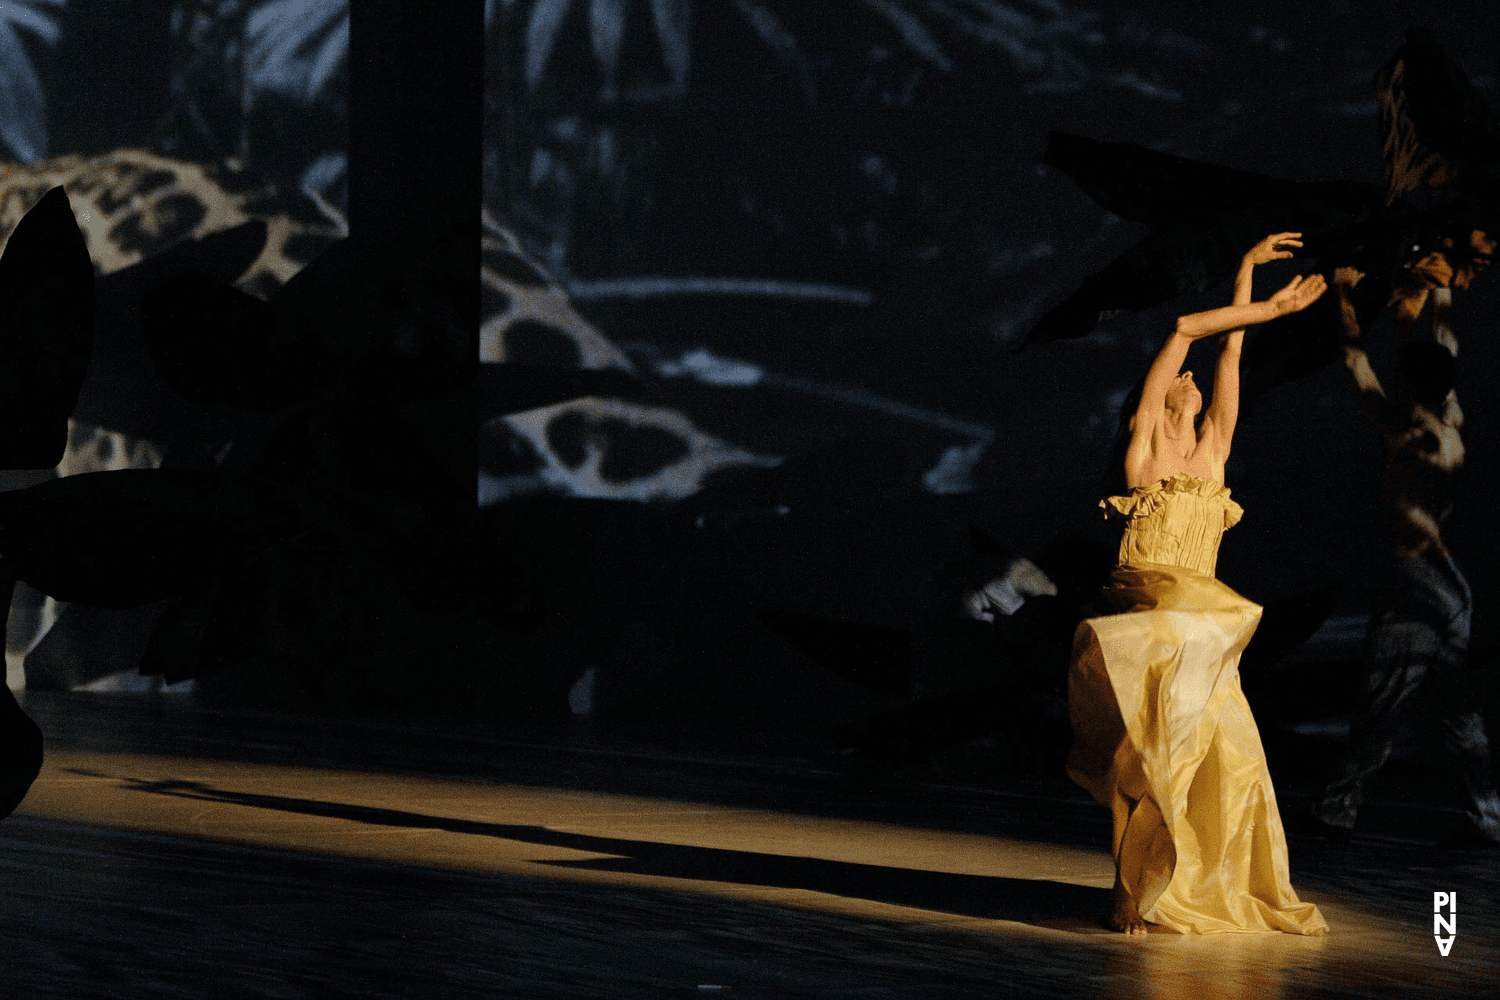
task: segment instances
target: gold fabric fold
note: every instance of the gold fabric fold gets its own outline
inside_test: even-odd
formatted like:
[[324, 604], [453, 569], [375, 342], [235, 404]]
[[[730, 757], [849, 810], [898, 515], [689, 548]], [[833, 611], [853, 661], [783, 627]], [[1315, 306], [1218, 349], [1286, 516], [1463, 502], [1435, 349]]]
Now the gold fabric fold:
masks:
[[1300, 902], [1290, 885], [1286, 842], [1258, 731], [1239, 684], [1238, 660], [1258, 624], [1262, 609], [1206, 573], [1178, 565], [1138, 562], [1117, 567], [1106, 595], [1118, 613], [1084, 621], [1076, 632], [1068, 694], [1076, 741], [1067, 767], [1071, 777], [1113, 813], [1115, 854], [1121, 877], [1146, 920], [1189, 934], [1276, 931], [1304, 934], [1325, 933], [1327, 926], [1314, 904]]

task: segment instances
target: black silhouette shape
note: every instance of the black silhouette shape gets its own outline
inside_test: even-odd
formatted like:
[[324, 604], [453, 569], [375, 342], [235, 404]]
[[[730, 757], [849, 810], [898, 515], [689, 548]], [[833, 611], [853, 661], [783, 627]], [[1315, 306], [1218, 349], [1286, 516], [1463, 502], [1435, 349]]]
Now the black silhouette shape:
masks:
[[1333, 583], [1305, 592], [1299, 593], [1267, 603], [1260, 624], [1241, 658], [1241, 674], [1252, 674], [1270, 668], [1309, 639], [1325, 622], [1334, 609], [1343, 590], [1343, 584]]
[[[378, 405], [439, 396], [458, 387], [471, 363], [457, 351], [468, 337], [447, 303], [459, 297], [449, 274], [463, 261], [450, 240], [394, 252], [355, 236], [334, 243], [265, 301], [232, 287], [221, 278], [195, 271], [175, 275], [145, 292], [140, 301], [144, 343], [162, 378], [183, 400], [269, 413], [297, 405], [327, 402]], [[378, 300], [360, 293], [370, 288], [383, 290]]]
[[800, 651], [836, 675], [884, 695], [905, 699], [910, 696], [912, 665], [911, 633], [905, 630], [823, 618], [767, 608], [759, 616], [765, 626], [783, 637]]
[[1040, 319], [1026, 336], [1029, 344], [1086, 336], [1103, 317], [1125, 310], [1140, 311], [1188, 293], [1204, 291], [1228, 277], [1245, 252], [1268, 232], [1302, 231], [1305, 241], [1322, 239], [1329, 248], [1345, 249], [1330, 232], [1353, 233], [1370, 224], [1384, 204], [1383, 192], [1373, 185], [1339, 181], [1300, 183], [1184, 158], [1125, 143], [1109, 143], [1061, 133], [1051, 133], [1044, 161], [1065, 173], [1105, 208], [1124, 218], [1151, 225], [1152, 232], [1101, 271], [1085, 279], [1079, 288]]
[[[178, 678], [263, 655], [374, 664], [416, 660], [419, 647], [436, 639], [438, 660], [460, 664], [450, 679], [460, 691], [473, 653], [468, 558], [473, 552], [474, 360], [477, 331], [480, 161], [475, 135], [482, 111], [482, 14], [476, 7], [467, 23], [374, 3], [351, 9], [351, 214], [355, 237], [334, 245], [265, 303], [230, 288], [265, 242], [259, 223], [180, 246], [104, 282], [105, 334], [90, 385], [84, 378], [96, 320], [94, 271], [63, 191], [50, 191], [12, 233], [0, 272], [0, 467], [51, 468], [64, 454], [69, 416], [166, 443], [170, 468], [73, 476], [0, 497], [0, 572], [55, 597], [96, 607], [125, 608], [165, 600], [142, 666]], [[0, 807], [24, 794], [40, 758], [36, 727], [12, 719], [0, 766]], [[406, 708], [419, 708], [408, 692], [386, 691]]]
[[[1091, 610], [1085, 602], [1098, 591], [1098, 583], [1085, 593], [1029, 597], [1016, 613], [991, 623], [958, 619], [937, 622], [951, 657], [979, 658], [992, 665], [989, 681], [931, 695], [912, 691], [914, 634], [907, 630], [780, 611], [761, 611], [761, 622], [833, 675], [906, 703], [837, 726], [829, 734], [831, 743], [891, 769], [913, 764], [945, 749], [989, 737], [1005, 739], [1012, 755], [1028, 747], [1026, 756], [1050, 774], [1060, 767], [1070, 739], [1065, 716], [1067, 659], [1076, 625]], [[1267, 603], [1260, 626], [1241, 660], [1246, 690], [1258, 714], [1264, 709], [1277, 719], [1310, 717], [1298, 699], [1305, 693], [1285, 694], [1273, 668], [1317, 631], [1332, 611], [1341, 588], [1333, 585]], [[1348, 692], [1337, 688], [1334, 706], [1318, 718], [1347, 708]], [[1336, 688], [1341, 672], [1317, 677], [1320, 688]]]
[[[227, 284], [237, 280], [260, 255], [266, 239], [265, 223], [254, 220], [200, 239], [185, 240], [131, 266], [97, 279], [98, 327], [88, 369], [73, 416], [81, 422], [109, 428], [131, 438], [155, 442], [176, 468], [245, 472], [277, 421], [274, 414], [215, 404], [188, 385], [184, 396], [163, 376], [145, 336], [140, 302], [154, 290], [177, 281], [212, 281]], [[200, 331], [204, 339], [220, 338], [221, 331], [211, 328]]]
[[0, 552], [15, 576], [59, 600], [109, 607], [133, 606], [180, 593], [189, 582], [216, 573], [256, 552], [310, 530], [320, 515], [301, 498], [264, 481], [220, 474], [159, 469], [98, 472], [55, 479], [24, 489], [0, 493]]
[[51, 189], [20, 221], [0, 257], [0, 468], [49, 469], [61, 460], [67, 443], [67, 419], [72, 415], [84, 377], [94, 329], [95, 309], [92, 264], [63, 189]]
[[[0, 818], [7, 816], [19, 805], [40, 771], [43, 759], [43, 736], [35, 722], [23, 712], [7, 684], [0, 684], [0, 761]], [[8, 604], [15, 582], [15, 577], [0, 575], [0, 594]], [[0, 574], [4, 574], [5, 567], [0, 563]]]
[[[67, 446], [67, 423], [83, 380], [93, 333], [95, 304], [92, 266], [64, 190], [54, 187], [22, 218], [0, 258], [0, 464], [18, 468], [49, 468], [58, 464]], [[0, 817], [7, 815], [20, 803], [41, 768], [43, 743], [41, 732], [20, 708], [6, 685], [0, 701]], [[16, 580], [15, 565], [0, 556], [0, 595], [8, 608]], [[25, 524], [9, 526], [12, 533], [25, 533]]]

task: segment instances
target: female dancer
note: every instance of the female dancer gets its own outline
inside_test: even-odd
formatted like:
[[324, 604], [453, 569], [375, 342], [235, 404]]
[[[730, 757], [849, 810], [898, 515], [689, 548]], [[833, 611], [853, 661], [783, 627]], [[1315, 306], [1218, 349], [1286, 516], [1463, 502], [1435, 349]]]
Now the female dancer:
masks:
[[[1254, 265], [1291, 256], [1299, 233], [1280, 233], [1263, 239], [1242, 260], [1232, 305], [1181, 317], [1146, 374], [1123, 466], [1130, 493], [1100, 502], [1107, 518], [1124, 522], [1118, 562], [1105, 594], [1116, 614], [1083, 621], [1076, 633], [1069, 682], [1070, 713], [1075, 735], [1068, 774], [1113, 812], [1116, 876], [1107, 923], [1130, 935], [1145, 933], [1147, 920], [1188, 934], [1276, 930], [1305, 934], [1328, 930], [1315, 905], [1300, 902], [1290, 887], [1285, 839], [1256, 727], [1240, 687], [1237, 663], [1259, 620], [1262, 609], [1213, 578], [1220, 535], [1243, 514], [1222, 481], [1238, 410], [1239, 359], [1245, 326], [1306, 308], [1326, 290], [1323, 277], [1296, 278], [1264, 302], [1250, 301]], [[1212, 402], [1206, 410], [1190, 371], [1179, 372], [1193, 340], [1222, 334]]]

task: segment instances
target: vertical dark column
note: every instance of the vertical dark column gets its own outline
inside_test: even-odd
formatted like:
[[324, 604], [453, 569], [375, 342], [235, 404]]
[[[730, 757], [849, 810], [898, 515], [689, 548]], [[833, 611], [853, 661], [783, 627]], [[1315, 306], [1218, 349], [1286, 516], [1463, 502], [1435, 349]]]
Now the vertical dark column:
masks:
[[444, 235], [467, 228], [474, 232], [476, 308], [478, 291], [478, 225], [481, 190], [481, 129], [484, 25], [482, 0], [467, 0], [430, 4], [383, 0], [352, 0], [350, 46], [350, 223], [353, 234], [379, 239]]
[[[420, 483], [429, 512], [444, 529], [434, 541], [434, 579], [454, 611], [473, 608], [471, 557], [476, 517], [477, 437], [475, 382], [477, 377], [482, 166], [483, 0], [449, 0], [434, 4], [397, 0], [351, 0], [349, 67], [349, 218], [356, 258], [351, 292], [368, 304], [402, 294], [401, 312], [442, 318], [437, 327], [450, 330], [457, 343], [390, 344], [397, 354], [414, 349], [427, 361], [459, 361], [463, 375], [455, 389], [439, 397], [396, 403], [401, 415], [427, 443], [425, 462], [437, 457], [450, 473], [440, 484]], [[446, 687], [471, 675], [474, 660], [473, 617], [469, 613], [467, 634], [433, 636], [431, 680]], [[398, 454], [387, 474], [393, 477], [431, 477], [416, 462], [404, 469]], [[403, 281], [403, 276], [429, 273], [440, 260], [441, 280]], [[448, 245], [439, 255], [431, 252], [435, 240]]]

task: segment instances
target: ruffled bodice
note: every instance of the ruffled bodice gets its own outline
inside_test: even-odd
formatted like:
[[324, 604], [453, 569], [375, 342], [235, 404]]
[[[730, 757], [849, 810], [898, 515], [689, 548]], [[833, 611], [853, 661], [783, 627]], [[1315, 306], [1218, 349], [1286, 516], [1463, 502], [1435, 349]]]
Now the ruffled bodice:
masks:
[[1242, 507], [1230, 498], [1230, 490], [1220, 483], [1179, 473], [1149, 485], [1134, 488], [1129, 495], [1109, 497], [1099, 503], [1107, 519], [1124, 523], [1118, 556], [1119, 565], [1151, 563], [1183, 567], [1214, 576], [1219, 545], [1223, 532], [1238, 522], [1244, 513]]

